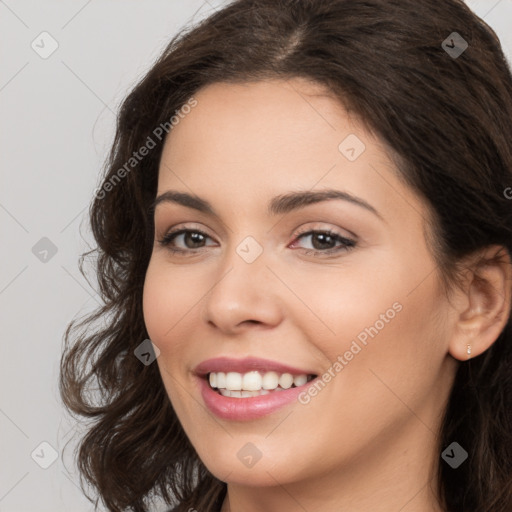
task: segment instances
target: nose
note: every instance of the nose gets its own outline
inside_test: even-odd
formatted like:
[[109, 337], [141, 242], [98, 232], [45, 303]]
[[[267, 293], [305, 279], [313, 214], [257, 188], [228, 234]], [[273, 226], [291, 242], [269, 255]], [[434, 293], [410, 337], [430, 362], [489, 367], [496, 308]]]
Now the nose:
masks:
[[267, 267], [267, 263], [264, 252], [254, 261], [248, 264], [235, 250], [231, 250], [214, 274], [210, 288], [202, 303], [201, 318], [203, 322], [227, 335], [238, 333], [248, 328], [254, 328], [255, 324], [260, 327], [274, 327], [282, 321], [282, 303], [279, 294], [279, 282], [271, 271]]

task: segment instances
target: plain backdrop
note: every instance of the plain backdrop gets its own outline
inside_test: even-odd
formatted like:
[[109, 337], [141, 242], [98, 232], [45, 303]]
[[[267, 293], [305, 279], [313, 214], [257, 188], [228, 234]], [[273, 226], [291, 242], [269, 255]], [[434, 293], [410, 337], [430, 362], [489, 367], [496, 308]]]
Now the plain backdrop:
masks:
[[[0, 0], [0, 147], [1, 163], [0, 214], [2, 261], [0, 267], [0, 309], [2, 334], [0, 360], [0, 512], [88, 512], [95, 508], [82, 496], [72, 458], [74, 424], [61, 405], [58, 392], [58, 370], [64, 330], [71, 319], [98, 306], [99, 297], [80, 274], [77, 266], [79, 255], [93, 243], [87, 227], [87, 209], [114, 134], [115, 116], [120, 102], [180, 27], [195, 23], [226, 3], [220, 0], [90, 0], [56, 1]], [[512, 61], [512, 0], [469, 0], [468, 5], [496, 30], [508, 59]]]

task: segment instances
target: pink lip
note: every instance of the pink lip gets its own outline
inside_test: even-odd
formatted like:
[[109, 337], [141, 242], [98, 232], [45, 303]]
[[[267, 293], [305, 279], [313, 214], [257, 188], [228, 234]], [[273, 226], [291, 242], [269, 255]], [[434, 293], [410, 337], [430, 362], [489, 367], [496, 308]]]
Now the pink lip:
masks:
[[195, 368], [194, 373], [200, 376], [205, 376], [211, 372], [235, 372], [244, 373], [250, 371], [257, 370], [263, 372], [274, 371], [278, 373], [289, 373], [293, 375], [308, 374], [316, 374], [308, 370], [300, 369], [285, 365], [275, 361], [252, 357], [248, 357], [241, 359], [237, 359], [225, 357], [220, 357], [203, 361]]
[[211, 412], [222, 419], [237, 421], [250, 421], [272, 413], [288, 404], [298, 400], [298, 395], [317, 379], [314, 379], [305, 384], [305, 385], [281, 391], [274, 391], [267, 395], [243, 398], [224, 397], [211, 388], [209, 384], [205, 378], [198, 377], [202, 397], [206, 405]]
[[295, 375], [305, 374], [310, 375], [315, 373], [306, 370], [302, 370], [271, 361], [249, 357], [240, 360], [222, 357], [204, 361], [195, 368], [195, 372], [198, 378], [202, 397], [209, 410], [219, 418], [235, 421], [250, 421], [267, 415], [293, 402], [298, 400], [298, 395], [316, 380], [314, 379], [301, 386], [281, 391], [274, 391], [266, 395], [254, 397], [240, 398], [224, 397], [211, 388], [207, 380], [207, 374], [211, 372], [230, 371], [242, 373], [255, 370], [264, 372], [273, 371]]

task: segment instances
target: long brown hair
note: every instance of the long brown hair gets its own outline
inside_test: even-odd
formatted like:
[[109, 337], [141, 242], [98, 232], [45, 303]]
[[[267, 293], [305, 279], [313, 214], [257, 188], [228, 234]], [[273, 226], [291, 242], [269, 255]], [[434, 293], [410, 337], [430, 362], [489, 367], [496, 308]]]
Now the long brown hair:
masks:
[[[142, 289], [153, 243], [154, 229], [151, 205], [156, 193], [159, 163], [165, 133], [158, 132], [200, 88], [212, 83], [302, 77], [324, 85], [394, 152], [402, 180], [429, 202], [432, 213], [433, 252], [444, 282], [454, 284], [460, 258], [488, 245], [501, 244], [512, 254], [512, 188], [512, 137], [512, 75], [495, 32], [458, 0], [236, 0], [197, 25], [179, 33], [121, 105], [115, 137], [101, 186], [90, 207], [90, 220], [97, 247], [90, 255], [96, 256], [95, 269], [104, 305], [85, 319], [72, 321], [66, 332], [60, 382], [63, 401], [72, 412], [91, 421], [86, 434], [81, 440], [77, 460], [84, 482], [92, 484], [109, 511], [147, 511], [153, 495], [204, 511], [217, 511], [226, 491], [226, 484], [216, 479], [203, 465], [188, 440], [169, 402], [156, 364], [145, 366], [134, 355], [135, 348], [148, 337], [142, 313]], [[455, 440], [469, 452], [469, 459], [455, 471], [440, 458], [438, 489], [443, 509], [455, 512], [510, 512], [512, 508], [512, 330], [510, 317], [505, 329], [486, 353], [460, 364], [438, 441], [442, 449]], [[126, 167], [134, 152], [147, 143], [150, 136], [155, 145], [145, 157]], [[463, 49], [459, 39], [453, 44], [454, 31], [467, 43], [467, 49], [457, 56], [449, 48]], [[85, 254], [79, 263], [82, 273]]]

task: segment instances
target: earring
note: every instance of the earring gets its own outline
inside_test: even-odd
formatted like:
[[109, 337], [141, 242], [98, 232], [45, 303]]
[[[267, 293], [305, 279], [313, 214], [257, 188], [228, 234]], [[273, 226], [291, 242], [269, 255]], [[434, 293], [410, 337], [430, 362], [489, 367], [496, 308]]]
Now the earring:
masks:
[[469, 343], [467, 346], [467, 359], [470, 359], [471, 355], [471, 346]]

